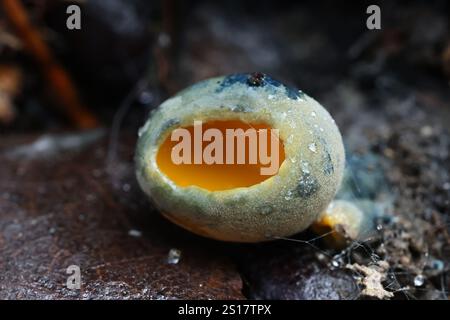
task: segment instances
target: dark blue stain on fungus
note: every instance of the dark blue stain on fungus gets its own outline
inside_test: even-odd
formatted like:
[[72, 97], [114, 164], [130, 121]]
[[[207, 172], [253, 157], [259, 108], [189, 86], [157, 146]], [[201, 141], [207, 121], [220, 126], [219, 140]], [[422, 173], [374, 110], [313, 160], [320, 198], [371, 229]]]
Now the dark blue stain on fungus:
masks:
[[285, 86], [282, 83], [274, 79], [269, 76], [266, 75], [265, 78], [265, 82], [269, 85], [275, 87]]
[[277, 88], [283, 86], [285, 90], [285, 93], [287, 97], [293, 100], [302, 99], [304, 95], [304, 93], [296, 88], [285, 85], [278, 81], [267, 76], [266, 76], [265, 80], [267, 84]]
[[295, 189], [295, 196], [303, 198], [307, 198], [313, 195], [319, 190], [320, 186], [316, 178], [310, 174], [308, 173], [303, 173], [298, 182], [298, 184], [296, 188]]
[[322, 159], [323, 171], [325, 175], [330, 175], [334, 173], [334, 167], [330, 152], [329, 147], [325, 139], [315, 130], [317, 134], [319, 140], [322, 147], [323, 152]]
[[289, 98], [295, 100], [303, 98], [304, 94], [303, 92], [293, 87], [287, 86], [265, 74], [260, 72], [256, 72], [248, 74], [246, 73], [233, 74], [225, 77], [221, 82], [216, 90], [217, 94], [221, 92], [235, 84], [238, 83], [246, 85], [250, 87], [258, 87], [263, 88], [271, 93], [275, 93], [276, 89], [283, 87], [286, 95]]
[[265, 77], [265, 82], [270, 85], [274, 87], [278, 87], [283, 86], [285, 89], [285, 94], [291, 99], [295, 100], [303, 97], [304, 93], [296, 88], [288, 86], [268, 76]]
[[156, 136], [155, 134], [154, 142], [156, 142], [161, 136], [165, 132], [172, 127], [180, 124], [180, 120], [176, 119], [170, 119], [168, 120], [162, 124], [161, 128], [158, 130]]
[[323, 163], [324, 173], [327, 175], [334, 173], [334, 168], [330, 153], [328, 149], [327, 148], [324, 150]]
[[291, 87], [285, 86], [286, 94], [289, 98], [295, 100], [299, 99], [303, 99], [304, 95], [305, 94], [301, 91], [295, 88]]
[[248, 76], [248, 74], [231, 74], [233, 75], [226, 76], [221, 82], [216, 90], [217, 94], [237, 83], [246, 84]]

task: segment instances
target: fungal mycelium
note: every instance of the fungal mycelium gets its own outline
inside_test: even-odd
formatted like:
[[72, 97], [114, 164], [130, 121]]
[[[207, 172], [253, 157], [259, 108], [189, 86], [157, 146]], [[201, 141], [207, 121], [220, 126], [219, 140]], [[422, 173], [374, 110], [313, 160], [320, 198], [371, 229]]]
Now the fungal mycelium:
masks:
[[299, 90], [283, 84], [262, 73], [237, 74], [205, 80], [193, 85], [167, 100], [154, 111], [140, 131], [136, 154], [136, 167], [139, 184], [165, 217], [177, 224], [197, 234], [220, 240], [242, 242], [255, 242], [293, 235], [305, 229], [319, 219], [336, 193], [342, 180], [345, 161], [344, 149], [340, 133], [330, 114], [316, 101]]

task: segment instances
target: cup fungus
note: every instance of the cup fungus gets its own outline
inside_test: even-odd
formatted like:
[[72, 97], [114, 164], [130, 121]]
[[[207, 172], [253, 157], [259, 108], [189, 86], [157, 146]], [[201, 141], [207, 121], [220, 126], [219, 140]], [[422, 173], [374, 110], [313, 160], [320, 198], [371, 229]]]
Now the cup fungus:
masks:
[[242, 242], [257, 242], [292, 235], [305, 229], [318, 219], [335, 195], [342, 180], [345, 158], [341, 135], [331, 116], [319, 103], [299, 90], [289, 87], [261, 73], [237, 74], [205, 80], [193, 85], [161, 104], [151, 115], [140, 131], [136, 154], [136, 166], [137, 178], [141, 187], [164, 216], [175, 223], [195, 233], [219, 240]]

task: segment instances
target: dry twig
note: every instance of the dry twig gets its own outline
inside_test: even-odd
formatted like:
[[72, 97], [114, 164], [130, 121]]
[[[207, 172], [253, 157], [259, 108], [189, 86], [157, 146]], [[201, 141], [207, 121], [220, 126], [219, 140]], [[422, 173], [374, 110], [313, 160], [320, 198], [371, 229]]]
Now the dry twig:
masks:
[[55, 59], [51, 51], [29, 19], [25, 8], [19, 0], [1, 0], [1, 4], [8, 19], [27, 49], [34, 57], [40, 66], [51, 90], [54, 93], [58, 103], [62, 110], [76, 127], [84, 129], [96, 127], [100, 124], [96, 118], [81, 102], [72, 80], [66, 71]]

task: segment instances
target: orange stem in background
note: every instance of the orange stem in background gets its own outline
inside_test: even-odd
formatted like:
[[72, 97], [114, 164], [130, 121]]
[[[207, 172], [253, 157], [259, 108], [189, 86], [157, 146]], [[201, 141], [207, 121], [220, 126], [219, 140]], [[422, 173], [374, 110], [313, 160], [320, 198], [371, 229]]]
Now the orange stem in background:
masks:
[[2, 6], [7, 17], [28, 50], [35, 58], [39, 64], [48, 82], [52, 92], [53, 92], [62, 110], [75, 126], [81, 129], [86, 129], [98, 127], [99, 123], [96, 118], [81, 102], [74, 84], [69, 75], [63, 67], [56, 62], [50, 49], [44, 41], [39, 33], [29, 20], [26, 10], [22, 3], [18, 0], [1, 0]]

